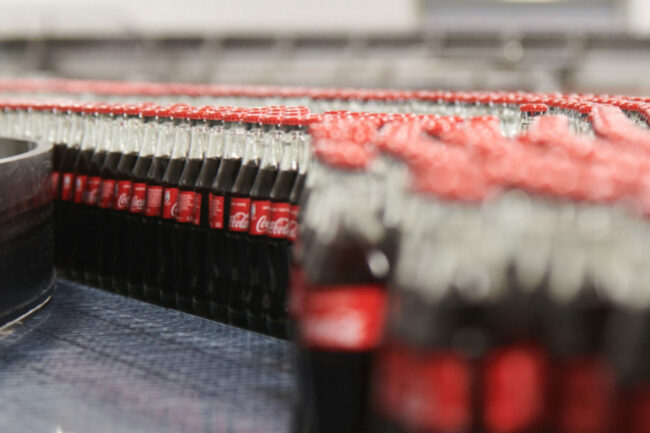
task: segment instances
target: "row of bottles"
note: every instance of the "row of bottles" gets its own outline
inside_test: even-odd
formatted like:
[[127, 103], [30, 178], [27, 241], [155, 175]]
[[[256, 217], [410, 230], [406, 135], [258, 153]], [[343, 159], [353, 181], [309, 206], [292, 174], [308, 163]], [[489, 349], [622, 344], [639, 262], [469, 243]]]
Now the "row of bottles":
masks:
[[419, 433], [462, 432], [517, 433], [545, 431], [563, 433], [647, 432], [650, 427], [650, 294], [648, 287], [649, 202], [647, 192], [650, 134], [634, 125], [618, 108], [598, 105], [588, 119], [590, 134], [572, 130], [570, 119], [563, 115], [542, 116], [546, 110], [531, 106], [517, 138], [504, 137], [496, 118], [476, 118], [461, 122], [450, 118], [389, 121], [370, 116], [353, 119], [330, 118], [311, 126], [313, 161], [303, 202], [299, 242], [295, 246], [291, 303], [299, 351], [299, 397], [293, 429], [298, 433], [349, 432], [390, 432]]

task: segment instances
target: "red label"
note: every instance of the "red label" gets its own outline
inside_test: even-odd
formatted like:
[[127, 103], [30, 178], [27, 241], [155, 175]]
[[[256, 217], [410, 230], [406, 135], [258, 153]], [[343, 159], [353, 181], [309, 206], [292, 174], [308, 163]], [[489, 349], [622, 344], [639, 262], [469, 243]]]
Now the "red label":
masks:
[[100, 190], [99, 207], [102, 208], [112, 208], [114, 199], [115, 187], [115, 180], [111, 179], [102, 179]]
[[147, 188], [146, 200], [146, 204], [145, 215], [150, 216], [156, 217], [161, 215], [162, 197], [162, 187], [157, 185], [149, 185]]
[[61, 199], [65, 201], [72, 201], [74, 197], [74, 179], [75, 177], [74, 173], [64, 173], [62, 178], [61, 195]]
[[85, 191], [83, 200], [85, 204], [93, 206], [98, 204], [98, 200], [100, 196], [100, 189], [102, 181], [101, 177], [94, 176], [87, 179]]
[[128, 210], [130, 205], [131, 199], [131, 195], [132, 185], [130, 181], [126, 180], [121, 180], [117, 182], [115, 191], [115, 203], [114, 208], [121, 211], [124, 210]]
[[293, 262], [290, 267], [290, 274], [289, 297], [288, 310], [290, 315], [298, 320], [304, 309], [303, 305], [305, 296], [305, 286], [304, 273], [301, 267], [295, 262]]
[[60, 173], [57, 171], [53, 171], [51, 175], [51, 190], [52, 198], [54, 199], [58, 199], [59, 197], [60, 183], [59, 185], [60, 179]]
[[178, 213], [176, 219], [179, 223], [192, 223], [193, 221], [195, 210], [196, 193], [193, 191], [182, 191], [179, 193], [178, 204]]
[[302, 301], [303, 309], [301, 316], [299, 333], [302, 340], [307, 347], [327, 350], [346, 351], [365, 351], [372, 350], [378, 347], [381, 341], [385, 319], [386, 297], [385, 290], [380, 286], [357, 286], [311, 287], [307, 288]]
[[639, 384], [637, 389], [633, 392], [633, 398], [630, 404], [631, 412], [629, 426], [629, 433], [647, 433], [650, 429], [650, 384], [647, 380]]
[[561, 370], [557, 398], [560, 399], [557, 406], [560, 411], [558, 431], [565, 433], [606, 433], [610, 431], [612, 421], [615, 395], [614, 378], [611, 370], [601, 359], [595, 358], [581, 358], [570, 360], [563, 365]]
[[175, 219], [178, 214], [178, 195], [179, 191], [178, 188], [165, 188], [163, 196], [163, 210], [162, 214], [163, 218], [168, 219]]
[[290, 205], [290, 221], [288, 231], [288, 238], [291, 242], [295, 242], [298, 236], [298, 222], [299, 206], [295, 205]]
[[376, 385], [373, 397], [373, 405], [378, 412], [384, 417], [394, 422], [399, 420], [404, 411], [405, 402], [403, 398], [410, 378], [408, 374], [416, 361], [412, 351], [407, 347], [402, 347], [392, 343], [383, 346], [377, 355], [374, 367]]
[[132, 194], [130, 206], [129, 211], [132, 213], [142, 213], [144, 210], [146, 201], [147, 187], [146, 183], [133, 183], [132, 186]]
[[198, 193], [197, 193], [195, 197], [193, 222], [196, 226], [200, 225], [201, 217], [202, 195]]
[[82, 203], [83, 201], [86, 185], [87, 179], [87, 175], [77, 175], [75, 179], [75, 184], [74, 203]]
[[259, 201], [252, 201], [250, 211], [250, 226], [249, 233], [252, 235], [266, 235], [268, 230], [271, 205], [270, 201], [266, 200], [261, 200]]
[[497, 349], [488, 355], [483, 378], [483, 405], [484, 409], [483, 420], [486, 430], [495, 433], [512, 433], [523, 431], [536, 430], [544, 415], [546, 393], [545, 385], [547, 380], [545, 359], [540, 350], [529, 346], [514, 346], [501, 349]]
[[290, 204], [282, 202], [280, 203], [272, 203], [271, 208], [271, 219], [268, 231], [268, 235], [273, 238], [284, 238], [288, 239], [290, 234], [290, 222], [291, 218], [290, 211]]
[[380, 353], [377, 368], [377, 374], [379, 382], [377, 398], [381, 412], [390, 420], [399, 420], [401, 424], [410, 426], [413, 431], [461, 432], [469, 429], [472, 419], [472, 385], [471, 362], [452, 351], [441, 351], [423, 352], [403, 347], [391, 346]]
[[224, 197], [211, 194], [209, 196], [209, 220], [210, 228], [215, 229], [220, 229], [224, 228], [223, 222], [224, 216]]
[[247, 232], [249, 228], [250, 210], [250, 198], [243, 198], [233, 197], [231, 201], [229, 227], [230, 231]]

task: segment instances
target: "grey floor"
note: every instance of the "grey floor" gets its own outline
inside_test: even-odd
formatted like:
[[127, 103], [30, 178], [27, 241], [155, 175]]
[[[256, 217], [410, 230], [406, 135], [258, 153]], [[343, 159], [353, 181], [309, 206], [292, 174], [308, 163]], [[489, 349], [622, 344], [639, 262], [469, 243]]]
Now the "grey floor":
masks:
[[58, 289], [49, 305], [25, 321], [0, 335], [0, 433], [181, 432], [257, 432], [272, 433], [289, 431], [290, 408], [294, 390], [290, 343], [68, 282], [59, 280]]

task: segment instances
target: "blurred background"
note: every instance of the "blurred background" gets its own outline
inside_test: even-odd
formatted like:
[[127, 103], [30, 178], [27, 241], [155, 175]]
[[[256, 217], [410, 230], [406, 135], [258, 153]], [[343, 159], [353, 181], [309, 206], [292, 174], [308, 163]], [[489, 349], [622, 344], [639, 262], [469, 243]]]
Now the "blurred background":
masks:
[[7, 77], [21, 76], [286, 85], [470, 89], [518, 89], [536, 91], [572, 91], [650, 95], [650, 0], [243, 0], [231, 1], [183, 0], [4, 0], [0, 6], [0, 75]]

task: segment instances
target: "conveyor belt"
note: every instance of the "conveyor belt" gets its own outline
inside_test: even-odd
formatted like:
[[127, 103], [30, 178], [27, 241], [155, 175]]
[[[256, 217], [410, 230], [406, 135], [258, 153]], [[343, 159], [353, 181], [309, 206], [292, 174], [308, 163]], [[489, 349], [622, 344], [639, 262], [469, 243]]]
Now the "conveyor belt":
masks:
[[23, 323], [4, 331], [0, 338], [0, 428], [3, 433], [56, 432], [234, 432], [287, 432], [294, 387], [291, 369], [291, 345], [287, 342], [65, 281], [59, 280], [57, 290], [51, 302]]

